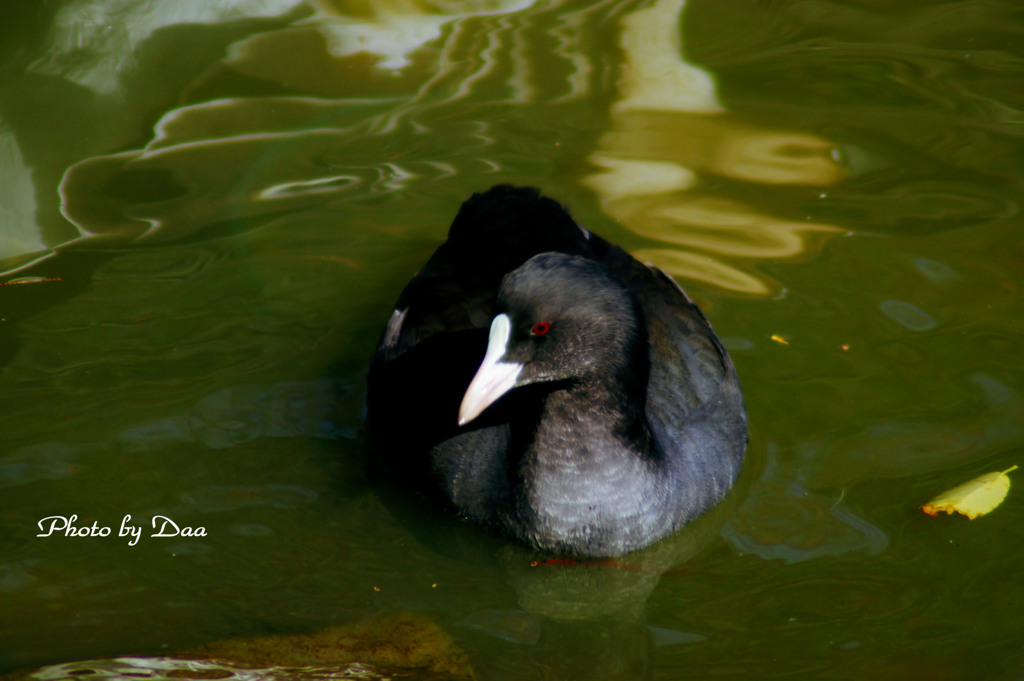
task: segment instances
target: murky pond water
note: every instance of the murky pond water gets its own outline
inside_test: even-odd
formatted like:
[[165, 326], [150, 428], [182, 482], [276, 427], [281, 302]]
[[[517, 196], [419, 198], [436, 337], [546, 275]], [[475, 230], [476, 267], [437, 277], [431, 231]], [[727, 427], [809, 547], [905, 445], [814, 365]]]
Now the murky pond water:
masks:
[[[925, 516], [917, 507], [954, 484], [1021, 462], [1024, 439], [1021, 194], [1024, 183], [1024, 14], [1007, 2], [634, 1], [307, 2], [149, 3], [138, 0], [63, 0], [0, 9], [0, 483], [0, 670], [120, 655], [161, 655], [225, 637], [297, 633], [399, 612], [425, 616], [453, 638], [480, 678], [740, 678], [1011, 679], [1024, 677], [1023, 501], [1014, 487], [1001, 507], [981, 519]], [[677, 537], [620, 563], [577, 565], [546, 561], [425, 508], [366, 465], [362, 400], [368, 359], [400, 288], [439, 243], [461, 200], [500, 181], [535, 185], [570, 205], [580, 223], [674, 273], [705, 310], [730, 349], [744, 385], [751, 429], [748, 461], [737, 489], [721, 507]], [[70, 518], [91, 537], [39, 530]]]

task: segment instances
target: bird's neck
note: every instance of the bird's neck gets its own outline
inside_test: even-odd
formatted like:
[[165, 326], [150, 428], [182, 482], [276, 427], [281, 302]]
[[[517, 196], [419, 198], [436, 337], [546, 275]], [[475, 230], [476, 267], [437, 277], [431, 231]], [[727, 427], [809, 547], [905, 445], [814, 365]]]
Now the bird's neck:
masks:
[[551, 452], [551, 457], [568, 462], [571, 467], [576, 460], [584, 461], [589, 457], [636, 458], [649, 460], [654, 453], [655, 445], [646, 419], [646, 400], [650, 370], [650, 350], [645, 318], [635, 298], [623, 288], [622, 293], [630, 305], [607, 318], [607, 322], [614, 331], [605, 335], [601, 344], [593, 349], [592, 367], [599, 367], [576, 377], [558, 390], [552, 391], [545, 399], [536, 435], [538, 442], [534, 449], [542, 457]]
[[595, 550], [631, 550], [638, 538], [664, 531], [671, 520], [664, 511], [668, 483], [648, 427], [645, 414], [646, 374], [641, 374], [642, 386], [615, 380], [576, 384], [548, 393], [532, 442], [518, 464], [519, 483], [514, 502], [531, 520], [530, 532], [521, 539], [547, 546], [585, 547], [593, 541]]
[[602, 381], [575, 384], [551, 393], [546, 397], [541, 417], [535, 433], [534, 446], [535, 456], [562, 462], [567, 466], [584, 465], [599, 459], [639, 458], [647, 459], [653, 456], [653, 442], [645, 414], [645, 384], [638, 392], [627, 385]]

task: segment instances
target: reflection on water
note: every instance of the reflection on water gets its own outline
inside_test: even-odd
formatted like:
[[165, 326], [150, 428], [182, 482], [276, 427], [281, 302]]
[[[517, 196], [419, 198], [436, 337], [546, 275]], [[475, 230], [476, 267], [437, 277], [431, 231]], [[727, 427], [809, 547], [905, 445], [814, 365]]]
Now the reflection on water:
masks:
[[844, 173], [834, 160], [836, 145], [812, 135], [759, 128], [730, 119], [718, 103], [710, 74], [684, 61], [678, 26], [685, 0], [663, 0], [624, 17], [620, 40], [624, 56], [619, 98], [612, 106], [611, 127], [602, 136], [591, 160], [603, 171], [585, 180], [604, 200], [602, 208], [629, 228], [646, 237], [687, 247], [683, 249], [663, 247], [645, 249], [637, 254], [676, 275], [751, 294], [774, 293], [780, 287], [755, 271], [736, 262], [737, 257], [747, 260], [795, 258], [812, 249], [812, 236], [843, 232], [834, 226], [783, 220], [743, 204], [705, 193], [697, 178], [709, 175], [762, 184], [830, 186], [842, 180]]
[[[60, 185], [61, 213], [80, 235], [63, 246], [152, 245], [264, 226], [286, 211], [404, 191], [412, 186], [459, 174], [508, 172], [509, 162], [503, 158], [510, 134], [484, 115], [465, 120], [464, 103], [471, 98], [475, 107], [567, 108], [587, 101], [591, 120], [604, 108], [612, 121], [589, 156], [601, 171], [583, 182], [597, 193], [606, 213], [631, 230], [664, 245], [644, 249], [641, 255], [682, 277], [752, 294], [776, 293], [779, 287], [751, 266], [760, 259], [797, 258], [820, 242], [811, 236], [842, 232], [833, 226], [784, 220], [701, 190], [700, 176], [715, 175], [755, 183], [829, 186], [844, 176], [830, 156], [835, 146], [809, 134], [763, 129], [730, 120], [717, 101], [710, 75], [683, 60], [678, 27], [684, 2], [668, 0], [625, 13], [618, 27], [623, 56], [617, 93], [598, 88], [615, 55], [588, 50], [586, 28], [602, 8], [557, 2], [525, 14], [533, 3], [522, 0], [472, 3], [388, 3], [350, 8], [344, 3], [317, 2], [310, 13], [230, 43], [225, 59], [212, 63], [186, 86], [196, 101], [166, 112], [143, 148], [81, 159], [67, 170]], [[101, 93], [121, 92], [127, 88], [113, 60], [135, 52], [159, 29], [184, 22], [183, 10], [161, 13], [141, 3], [127, 3], [131, 27], [85, 62], [67, 66], [68, 37], [81, 3], [62, 11], [55, 28], [59, 38], [48, 59], [37, 64], [40, 73], [54, 73]], [[190, 22], [225, 22], [240, 16], [283, 16], [299, 7], [280, 3], [188, 16]], [[214, 94], [242, 76], [281, 93], [225, 97]], [[36, 240], [27, 234], [25, 243], [8, 246], [15, 269], [41, 257]], [[359, 92], [368, 83], [379, 84], [386, 74], [394, 78], [383, 99]], [[544, 21], [543, 34], [556, 40], [554, 49], [521, 38]], [[102, 34], [85, 30], [78, 39], [98, 43]], [[285, 95], [299, 88], [317, 96]], [[553, 79], [548, 75], [556, 63], [563, 73]]]
[[[779, 453], [770, 451], [769, 464], [757, 486], [760, 493], [750, 496], [742, 505], [735, 520], [731, 521], [722, 534], [743, 553], [751, 553], [767, 559], [781, 559], [791, 564], [830, 555], [841, 556], [860, 551], [875, 556], [887, 548], [889, 541], [884, 532], [848, 508], [843, 499], [843, 492], [834, 497], [808, 490], [803, 476], [795, 480], [781, 477], [779, 471]], [[808, 453], [808, 459], [813, 458], [813, 451]], [[807, 470], [805, 465], [797, 470]]]
[[[802, 677], [977, 678], [979, 668], [1010, 679], [1024, 672], [1017, 573], [1024, 524], [1013, 498], [978, 522], [927, 519], [916, 506], [956, 482], [1011, 465], [1023, 442], [1020, 243], [1022, 18], [1014, 2], [879, 6], [828, 0], [758, 3], [667, 0], [244, 0], [228, 3], [152, 3], [139, 0], [67, 0], [0, 17], [0, 72], [0, 273], [0, 330], [0, 669], [106, 656], [114, 673], [132, 674], [133, 657], [241, 635], [306, 632], [380, 613], [421, 612], [457, 638], [481, 678]], [[469, 193], [505, 181], [535, 184], [567, 202], [581, 223], [684, 279], [727, 342], [741, 374], [751, 420], [749, 466], [726, 506], [670, 541], [619, 562], [579, 564], [537, 556], [458, 523], [366, 470], [361, 428], [364, 371], [395, 294], [442, 238], [453, 210]], [[86, 523], [164, 515], [208, 530], [205, 537], [127, 542], [34, 536], [39, 517], [75, 513]]]
[[928, 314], [911, 304], [903, 301], [888, 300], [880, 303], [880, 310], [889, 318], [906, 328], [917, 331], [927, 331], [935, 328], [936, 322]]

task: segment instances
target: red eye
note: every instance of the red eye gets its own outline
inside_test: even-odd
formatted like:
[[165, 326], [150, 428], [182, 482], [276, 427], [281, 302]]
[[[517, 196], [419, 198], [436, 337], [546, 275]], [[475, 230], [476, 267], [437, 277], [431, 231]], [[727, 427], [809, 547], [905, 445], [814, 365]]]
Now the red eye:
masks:
[[546, 334], [550, 329], [550, 323], [546, 321], [541, 321], [536, 324], [532, 329], [531, 334], [535, 336], [542, 336]]

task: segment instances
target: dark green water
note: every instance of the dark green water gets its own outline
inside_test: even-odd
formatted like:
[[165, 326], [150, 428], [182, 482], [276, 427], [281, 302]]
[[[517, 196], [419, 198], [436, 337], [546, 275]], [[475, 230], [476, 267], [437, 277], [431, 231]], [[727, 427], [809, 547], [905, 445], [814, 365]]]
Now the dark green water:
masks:
[[[0, 9], [0, 277], [0, 365], [0, 670], [96, 657], [160, 654], [226, 636], [300, 632], [383, 613], [414, 611], [437, 621], [467, 653], [480, 678], [1015, 679], [1024, 677], [1024, 503], [1017, 488], [986, 518], [927, 517], [917, 507], [950, 486], [1024, 461], [1021, 195], [1024, 177], [1024, 15], [1016, 2], [675, 1], [398, 3], [263, 2], [187, 5], [84, 0], [14, 4]], [[361, 398], [367, 361], [400, 288], [442, 239], [459, 203], [472, 192], [504, 181], [536, 185], [569, 204], [580, 223], [672, 271], [702, 306], [730, 348], [744, 384], [751, 428], [748, 464], [730, 500], [691, 531], [619, 566], [529, 566], [530, 555], [422, 509], [365, 470]], [[78, 526], [111, 527], [108, 537], [37, 537], [41, 518], [73, 515]], [[150, 537], [155, 514], [206, 536]], [[125, 516], [146, 530], [134, 546], [117, 533]]]

